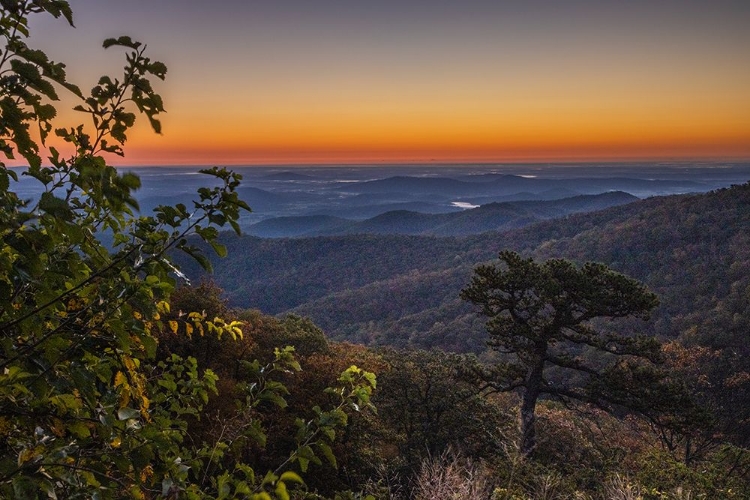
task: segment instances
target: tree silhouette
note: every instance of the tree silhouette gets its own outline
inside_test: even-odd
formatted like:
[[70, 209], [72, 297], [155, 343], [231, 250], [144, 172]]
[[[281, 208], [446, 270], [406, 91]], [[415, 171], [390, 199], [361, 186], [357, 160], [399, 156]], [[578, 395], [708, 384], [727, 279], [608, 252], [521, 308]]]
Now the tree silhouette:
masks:
[[[552, 259], [540, 264], [509, 251], [500, 252], [498, 265], [479, 265], [469, 286], [461, 291], [461, 297], [480, 306], [483, 314], [489, 318], [486, 326], [490, 336], [488, 343], [492, 349], [510, 356], [482, 374], [488, 388], [498, 391], [521, 391], [521, 451], [526, 457], [533, 452], [535, 445], [535, 407], [540, 397], [545, 396], [566, 400], [578, 400], [610, 408], [619, 405], [647, 412], [651, 408], [659, 409], [650, 394], [665, 394], [665, 378], [642, 361], [655, 363], [661, 360], [660, 343], [653, 337], [604, 332], [591, 322], [596, 319], [635, 317], [645, 319], [658, 304], [658, 298], [638, 282], [597, 263], [587, 263], [580, 268], [565, 259]], [[557, 376], [553, 380], [548, 372], [555, 367]], [[648, 393], [646, 385], [658, 391]], [[591, 349], [601, 354], [591, 357]], [[639, 383], [626, 385], [635, 379]], [[569, 375], [564, 380], [561, 372]]]

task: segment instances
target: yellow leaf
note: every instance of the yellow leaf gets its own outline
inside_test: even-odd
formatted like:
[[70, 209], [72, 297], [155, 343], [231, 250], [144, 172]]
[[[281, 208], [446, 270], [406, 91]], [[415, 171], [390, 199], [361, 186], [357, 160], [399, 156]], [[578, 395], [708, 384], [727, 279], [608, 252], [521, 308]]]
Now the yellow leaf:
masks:
[[119, 448], [121, 445], [121, 441], [120, 437], [115, 437], [110, 443], [110, 445], [114, 448]]
[[142, 411], [147, 411], [149, 407], [150, 403], [150, 401], [146, 396], [142, 394], [141, 397], [141, 404]]
[[178, 322], [174, 320], [170, 320], [169, 323], [170, 328], [174, 334], [177, 334], [178, 330]]
[[140, 478], [142, 482], [145, 482], [154, 474], [153, 467], [149, 464], [141, 471]]
[[242, 329], [238, 327], [234, 327], [232, 330], [236, 338], [239, 337], [237, 338], [243, 339], [243, 333]]
[[189, 324], [186, 323], [185, 328], [186, 326], [186, 333], [189, 338], [192, 338], [192, 334], [194, 330], [193, 326]]
[[115, 376], [115, 380], [114, 383], [115, 387], [123, 386], [127, 386], [127, 378], [124, 373], [120, 372], [119, 370]]
[[43, 446], [39, 445], [32, 449], [26, 448], [19, 454], [18, 459], [18, 465], [21, 465], [25, 463], [33, 460], [37, 457], [41, 455], [44, 450]]
[[128, 357], [127, 355], [122, 357], [122, 359], [123, 363], [128, 371], [132, 373], [135, 369], [135, 363], [133, 359], [129, 356]]

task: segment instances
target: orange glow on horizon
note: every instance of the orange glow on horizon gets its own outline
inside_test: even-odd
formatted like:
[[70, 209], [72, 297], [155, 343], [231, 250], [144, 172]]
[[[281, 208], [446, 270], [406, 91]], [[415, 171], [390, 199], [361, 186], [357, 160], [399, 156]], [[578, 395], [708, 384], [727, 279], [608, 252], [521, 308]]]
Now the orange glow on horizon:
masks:
[[[109, 156], [112, 165], [231, 165], [317, 163], [406, 163], [663, 160], [750, 160], [750, 105], [746, 93], [734, 85], [724, 92], [701, 96], [695, 91], [680, 94], [632, 92], [614, 98], [617, 89], [572, 89], [573, 82], [561, 82], [555, 93], [543, 85], [527, 89], [510, 86], [499, 93], [497, 89], [481, 86], [468, 93], [450, 89], [424, 93], [383, 90], [371, 100], [358, 100], [353, 92], [342, 88], [343, 96], [331, 97], [331, 89], [322, 86], [318, 101], [286, 100], [282, 89], [267, 101], [240, 100], [235, 108], [222, 105], [212, 96], [193, 106], [183, 105], [188, 96], [173, 95], [178, 104], [161, 117], [164, 134], [155, 135], [142, 117], [128, 134], [124, 158]], [[80, 123], [86, 116], [68, 110], [61, 102], [57, 119], [61, 126]]]
[[692, 143], [688, 144], [658, 144], [630, 146], [623, 144], [574, 145], [538, 146], [534, 148], [521, 148], [517, 147], [464, 149], [439, 147], [429, 148], [297, 148], [237, 150], [183, 149], [169, 150], [140, 148], [131, 150], [124, 158], [110, 158], [113, 165], [197, 165], [220, 164], [232, 165], [293, 164], [364, 164], [385, 163], [520, 162], [617, 161], [632, 160], [647, 161], [670, 160], [694, 160], [747, 161], [750, 157], [750, 148], [745, 144]]
[[[525, 162], [650, 160], [750, 160], [750, 119], [737, 113], [724, 119], [706, 114], [693, 118], [677, 115], [648, 120], [624, 113], [606, 121], [584, 112], [553, 117], [521, 115], [459, 116], [452, 120], [438, 116], [390, 122], [384, 118], [372, 121], [356, 116], [325, 121], [323, 117], [302, 117], [296, 121], [239, 120], [244, 126], [239, 128], [235, 120], [224, 120], [221, 127], [194, 127], [177, 113], [164, 115], [164, 135], [154, 134], [142, 119], [131, 132], [124, 148], [126, 157], [108, 156], [109, 163], [120, 166], [166, 165], [341, 164], [488, 162]], [[67, 116], [61, 113], [66, 122], [81, 118], [80, 114]], [[53, 140], [49, 141], [64, 153], [68, 148]]]
[[[296, 10], [281, 2], [229, 2], [217, 10], [208, 3], [166, 0], [149, 4], [148, 23], [139, 9], [125, 3], [91, 2], [79, 12], [76, 31], [50, 17], [35, 26], [35, 41], [52, 59], [66, 61], [69, 77], [84, 90], [104, 72], [120, 73], [119, 51], [101, 51], [101, 39], [130, 31], [149, 45], [149, 55], [168, 65], [167, 81], [152, 81], [168, 112], [161, 117], [164, 135], [154, 135], [142, 116], [128, 135], [124, 158], [111, 157], [114, 165], [168, 165], [336, 163], [675, 160], [750, 160], [750, 67], [748, 60], [750, 10], [740, 1], [692, 2], [679, 8], [671, 2], [531, 2], [475, 2], [470, 9], [461, 3], [442, 2], [427, 9], [417, 2], [324, 2], [311, 8], [308, 2], [294, 2]], [[89, 117], [69, 110], [75, 103], [59, 102], [55, 127], [74, 127]]]
[[287, 133], [282, 130], [216, 131], [206, 138], [187, 131], [167, 131], [165, 136], [157, 136], [149, 131], [138, 131], [125, 147], [125, 158], [112, 158], [112, 163], [117, 165], [224, 164], [357, 163], [404, 162], [451, 162], [556, 161], [597, 160], [726, 159], [743, 160], [750, 159], [750, 132], [740, 126], [714, 123], [702, 130], [687, 123], [641, 124], [635, 119], [630, 123], [605, 124], [577, 123], [518, 124], [516, 128], [507, 124], [487, 125], [460, 123], [454, 128], [443, 125], [386, 127], [378, 124], [352, 124], [348, 126], [310, 127], [299, 124]]

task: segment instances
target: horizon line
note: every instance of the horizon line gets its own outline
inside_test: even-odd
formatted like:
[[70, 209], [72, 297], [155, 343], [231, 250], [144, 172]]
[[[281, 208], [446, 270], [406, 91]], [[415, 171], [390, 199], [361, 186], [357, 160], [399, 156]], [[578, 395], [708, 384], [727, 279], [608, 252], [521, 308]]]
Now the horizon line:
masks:
[[[750, 156], [704, 157], [609, 158], [565, 158], [555, 159], [535, 158], [498, 160], [478, 159], [410, 159], [352, 160], [354, 161], [313, 159], [306, 161], [240, 161], [236, 160], [205, 162], [196, 161], [180, 162], [161, 162], [135, 161], [129, 164], [123, 157], [109, 158], [105, 156], [108, 165], [117, 168], [163, 168], [178, 167], [211, 168], [215, 166], [226, 167], [282, 167], [311, 166], [345, 167], [434, 166], [447, 166], [470, 165], [474, 166], [553, 165], [569, 166], [580, 165], [623, 165], [627, 164], [658, 165], [716, 164], [720, 163], [737, 164], [750, 164]], [[28, 164], [19, 164], [15, 161], [5, 162], [5, 168], [28, 168]], [[48, 164], [42, 167], [52, 166]]]
[[332, 167], [357, 167], [426, 166], [457, 166], [461, 165], [472, 166], [555, 165], [565, 166], [586, 165], [623, 165], [627, 164], [654, 165], [683, 165], [692, 164], [696, 165], [725, 163], [730, 164], [750, 164], [750, 158], [739, 157], [737, 158], [685, 158], [663, 159], [597, 159], [523, 160], [434, 160], [416, 161], [412, 160], [402, 161], [395, 160], [367, 161], [296, 161], [274, 162], [221, 162], [201, 163], [195, 162], [177, 163], [136, 163], [130, 164], [118, 162], [112, 165], [117, 168], [174, 167], [185, 167], [208, 168], [216, 166], [253, 168], [254, 167], [297, 167], [301, 166]]

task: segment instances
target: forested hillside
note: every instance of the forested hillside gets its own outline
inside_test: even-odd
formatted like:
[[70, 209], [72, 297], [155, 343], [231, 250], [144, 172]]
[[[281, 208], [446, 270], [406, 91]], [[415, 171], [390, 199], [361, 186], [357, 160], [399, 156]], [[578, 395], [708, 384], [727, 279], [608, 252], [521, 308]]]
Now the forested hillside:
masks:
[[[540, 260], [563, 257], [579, 262], [597, 261], [644, 282], [661, 299], [646, 332], [666, 342], [666, 361], [714, 416], [713, 425], [705, 427], [705, 434], [693, 436], [684, 457], [716, 448], [715, 436], [720, 435], [743, 447], [750, 443], [750, 350], [747, 343], [750, 315], [750, 183], [703, 194], [656, 197], [597, 212], [569, 216], [502, 233], [492, 232], [465, 238], [382, 236], [350, 236], [323, 238], [264, 240], [244, 236], [230, 241], [230, 258], [217, 264], [215, 280], [225, 288], [235, 307], [256, 308], [276, 314], [292, 313], [311, 318], [329, 337], [372, 345], [433, 348], [491, 356], [486, 349], [485, 319], [458, 297], [467, 285], [477, 264], [495, 259], [501, 249], [512, 249]], [[619, 329], [644, 326], [619, 322]]]
[[750, 399], [750, 349], [747, 344], [750, 316], [750, 183], [703, 194], [656, 197], [593, 213], [579, 214], [501, 233], [488, 233], [466, 238], [379, 236], [352, 236], [268, 241], [246, 236], [229, 241], [230, 258], [216, 263], [215, 280], [225, 289], [233, 305], [278, 314], [292, 312], [313, 319], [331, 338], [373, 345], [446, 349], [458, 352], [484, 353], [486, 338], [483, 319], [470, 306], [459, 299], [459, 291], [467, 285], [476, 264], [493, 259], [501, 249], [513, 249], [540, 259], [563, 257], [579, 262], [598, 261], [640, 280], [657, 293], [661, 303], [648, 326], [651, 333], [665, 341], [676, 339], [674, 360], [717, 407], [721, 408], [743, 441], [749, 438], [747, 403]]
[[275, 315], [289, 310], [311, 317], [334, 338], [398, 345], [441, 346], [460, 350], [480, 348], [482, 332], [467, 307], [458, 300], [458, 293], [477, 263], [494, 258], [501, 249], [509, 248], [540, 257], [568, 257], [578, 261], [596, 260], [643, 281], [659, 294], [663, 305], [656, 312], [655, 332], [671, 339], [698, 327], [716, 329], [709, 337], [712, 343], [722, 347], [738, 343], [739, 335], [747, 325], [743, 305], [747, 303], [750, 257], [748, 247], [750, 220], [750, 186], [742, 185], [705, 194], [656, 197], [597, 212], [570, 216], [515, 230], [463, 238], [400, 236], [351, 236], [269, 240], [247, 237], [228, 240], [229, 258], [216, 262], [214, 279], [224, 288], [233, 306], [258, 309]]
[[325, 215], [273, 218], [254, 224], [248, 228], [248, 234], [264, 237], [290, 237], [353, 234], [386, 234], [464, 236], [489, 231], [499, 231], [522, 227], [543, 220], [560, 218], [573, 213], [588, 212], [633, 202], [639, 198], [624, 192], [608, 192], [600, 194], [575, 196], [556, 200], [525, 200], [499, 203], [495, 202], [458, 212], [432, 214], [406, 210], [392, 210], [365, 220], [359, 221]]

